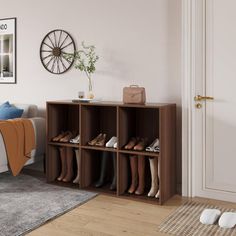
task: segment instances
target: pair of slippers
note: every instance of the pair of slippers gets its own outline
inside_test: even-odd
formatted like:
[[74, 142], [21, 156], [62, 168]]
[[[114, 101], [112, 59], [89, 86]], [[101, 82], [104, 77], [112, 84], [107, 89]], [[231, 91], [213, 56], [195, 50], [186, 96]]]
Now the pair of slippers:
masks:
[[221, 211], [217, 209], [204, 209], [200, 217], [200, 222], [203, 224], [211, 225], [217, 223], [215, 222], [219, 219], [218, 223], [220, 227], [225, 228], [233, 228], [236, 224], [236, 212], [224, 212], [221, 216]]

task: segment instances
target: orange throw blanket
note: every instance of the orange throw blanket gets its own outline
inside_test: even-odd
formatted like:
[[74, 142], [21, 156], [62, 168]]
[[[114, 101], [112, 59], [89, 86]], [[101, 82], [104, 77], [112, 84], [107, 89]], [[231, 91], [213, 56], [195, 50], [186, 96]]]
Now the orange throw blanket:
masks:
[[0, 131], [2, 135], [5, 145], [9, 166], [14, 176], [18, 175], [21, 170], [26, 162], [31, 158], [31, 152], [35, 147], [35, 136], [34, 129], [32, 123], [29, 119], [25, 119], [19, 118], [20, 119], [15, 119], [3, 121], [0, 121]]

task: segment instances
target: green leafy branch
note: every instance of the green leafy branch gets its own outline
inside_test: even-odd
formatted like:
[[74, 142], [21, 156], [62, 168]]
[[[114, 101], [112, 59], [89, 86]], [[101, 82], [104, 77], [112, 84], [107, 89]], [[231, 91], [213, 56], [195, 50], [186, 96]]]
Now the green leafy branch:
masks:
[[95, 46], [86, 46], [83, 40], [82, 45], [83, 50], [79, 50], [74, 53], [63, 53], [63, 57], [67, 60], [71, 62], [74, 60], [74, 65], [75, 69], [78, 69], [83, 72], [83, 70], [86, 74], [89, 80], [89, 84], [91, 89], [91, 74], [93, 74], [96, 70], [96, 69], [95, 65], [99, 58], [100, 57], [96, 55], [95, 50]]

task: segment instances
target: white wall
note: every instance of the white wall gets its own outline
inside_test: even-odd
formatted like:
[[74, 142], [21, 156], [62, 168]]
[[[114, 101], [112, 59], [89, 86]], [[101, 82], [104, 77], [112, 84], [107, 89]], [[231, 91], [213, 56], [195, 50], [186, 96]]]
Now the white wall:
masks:
[[[65, 99], [71, 99], [76, 97], [78, 91], [87, 89], [87, 81], [85, 75], [73, 69], [62, 75], [53, 75], [46, 71], [42, 65], [39, 56], [39, 47], [44, 36], [51, 30], [60, 28], [69, 32], [73, 36], [78, 46], [83, 39], [89, 44], [96, 45], [100, 60], [97, 66], [97, 71], [93, 76], [95, 96], [107, 100], [121, 100], [123, 87], [132, 84], [137, 84], [146, 88], [148, 102], [175, 102], [180, 106], [181, 88], [180, 68], [181, 52], [181, 0], [66, 0], [0, 0], [1, 8], [0, 18], [9, 17], [17, 17], [17, 85], [0, 85], [0, 101], [6, 100], [27, 103], [35, 103], [44, 109], [46, 100]], [[178, 114], [178, 124], [180, 124], [180, 108]], [[180, 125], [177, 133], [180, 138]]]

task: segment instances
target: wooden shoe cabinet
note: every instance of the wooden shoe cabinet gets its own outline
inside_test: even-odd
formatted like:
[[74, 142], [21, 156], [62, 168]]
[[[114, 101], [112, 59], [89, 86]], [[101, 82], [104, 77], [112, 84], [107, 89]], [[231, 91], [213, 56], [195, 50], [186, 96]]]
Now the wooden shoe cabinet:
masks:
[[[176, 148], [176, 104], [157, 104], [133, 105], [113, 102], [101, 103], [73, 103], [70, 101], [49, 101], [47, 104], [47, 148], [46, 173], [48, 182], [55, 182], [60, 173], [60, 158], [58, 150], [58, 146], [66, 146], [78, 149], [81, 157], [80, 174], [80, 185], [74, 185], [81, 189], [92, 190], [98, 192], [113, 194], [119, 197], [126, 197], [130, 199], [136, 199], [144, 201], [162, 204], [176, 193], [176, 176], [175, 172]], [[97, 188], [93, 187], [94, 183], [99, 177], [101, 162], [101, 155], [103, 151], [113, 152], [117, 162], [117, 191], [110, 191], [108, 186]], [[133, 154], [145, 156], [146, 165], [145, 166], [145, 194], [139, 196], [127, 193], [130, 183], [130, 176], [129, 155]], [[157, 137], [160, 141], [160, 152], [156, 153], [143, 151], [124, 150], [123, 147], [128, 142], [131, 137], [146, 137], [149, 145]], [[159, 174], [159, 183], [160, 195], [159, 199], [146, 197], [151, 185], [151, 179], [149, 163], [149, 157], [157, 158], [160, 167]], [[107, 133], [107, 141], [113, 136], [117, 136], [118, 140], [118, 149], [112, 148], [90, 146], [86, 144], [100, 133]], [[50, 141], [61, 132], [66, 130], [75, 131], [81, 135], [80, 144], [75, 144], [54, 142]], [[108, 177], [112, 175], [112, 161], [108, 160]]]

